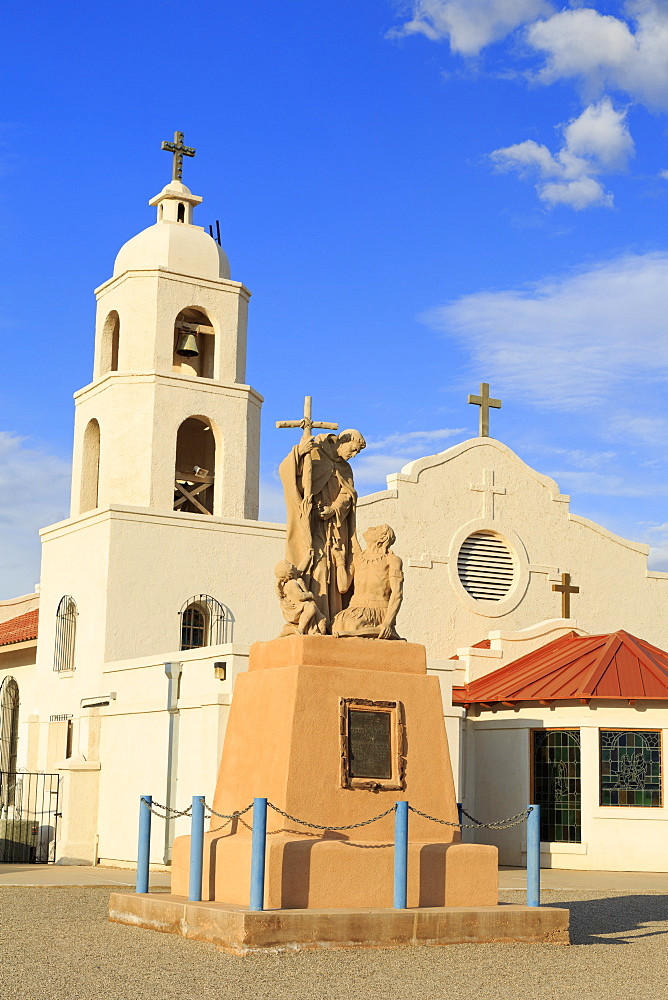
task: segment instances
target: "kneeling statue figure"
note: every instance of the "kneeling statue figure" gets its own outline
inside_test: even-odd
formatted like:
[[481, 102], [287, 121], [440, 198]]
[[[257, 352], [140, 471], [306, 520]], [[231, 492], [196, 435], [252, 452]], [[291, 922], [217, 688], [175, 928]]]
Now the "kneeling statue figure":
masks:
[[[403, 576], [401, 559], [390, 550], [395, 541], [395, 534], [391, 527], [384, 524], [367, 529], [363, 536], [368, 547], [363, 551], [353, 535], [353, 558], [351, 579], [354, 585], [353, 594], [348, 607], [337, 614], [333, 620], [331, 629], [332, 635], [343, 637], [351, 636], [386, 639], [399, 639], [395, 629], [395, 623], [403, 595]], [[346, 582], [340, 578], [346, 574], [345, 554], [342, 548], [334, 550], [339, 589]]]

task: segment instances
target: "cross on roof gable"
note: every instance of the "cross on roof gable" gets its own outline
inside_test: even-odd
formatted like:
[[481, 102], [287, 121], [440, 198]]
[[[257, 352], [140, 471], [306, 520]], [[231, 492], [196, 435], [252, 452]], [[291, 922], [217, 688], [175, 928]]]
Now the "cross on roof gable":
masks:
[[453, 703], [459, 705], [600, 699], [621, 700], [668, 700], [668, 653], [620, 629], [616, 633], [594, 636], [581, 636], [571, 632], [501, 668], [462, 687], [453, 687]]

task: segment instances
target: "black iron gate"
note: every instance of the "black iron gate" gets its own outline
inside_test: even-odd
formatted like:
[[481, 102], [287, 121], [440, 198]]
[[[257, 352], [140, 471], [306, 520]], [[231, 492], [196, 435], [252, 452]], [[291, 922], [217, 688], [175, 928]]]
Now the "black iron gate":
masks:
[[0, 771], [0, 863], [28, 863], [43, 864], [55, 861], [55, 851], [58, 810], [59, 775], [18, 771], [14, 772]]

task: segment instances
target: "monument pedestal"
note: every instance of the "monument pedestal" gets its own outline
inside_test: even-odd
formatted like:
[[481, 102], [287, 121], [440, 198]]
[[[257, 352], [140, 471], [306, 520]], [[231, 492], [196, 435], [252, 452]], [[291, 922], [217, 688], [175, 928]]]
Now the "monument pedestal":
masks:
[[[414, 813], [409, 814], [408, 909], [392, 909], [394, 802], [406, 800], [421, 811], [456, 824], [457, 811], [438, 679], [427, 675], [424, 646], [396, 641], [295, 635], [251, 646], [248, 672], [237, 677], [213, 807], [224, 815], [243, 809], [256, 797], [264, 797], [289, 816], [268, 810], [264, 911], [249, 911], [252, 810], [229, 822], [213, 816], [205, 840], [202, 902], [187, 902], [190, 837], [177, 838], [173, 846], [172, 895], [112, 894], [110, 920], [207, 941], [240, 956], [258, 951], [348, 947], [381, 947], [472, 942], [529, 942], [568, 943], [568, 911], [498, 904], [497, 848], [461, 843], [458, 827], [434, 823]], [[325, 831], [307, 827], [288, 817], [333, 826]], [[389, 813], [373, 823], [336, 830], [366, 821], [390, 809]]]
[[[285, 813], [311, 823], [341, 827], [363, 822], [391, 808], [396, 800], [407, 800], [423, 812], [456, 824], [457, 810], [438, 679], [427, 675], [424, 646], [402, 642], [312, 635], [295, 635], [251, 646], [248, 672], [237, 677], [213, 807], [225, 815], [244, 808], [255, 796], [263, 796]], [[374, 823], [347, 830], [315, 830], [294, 822], [269, 809], [267, 833], [265, 904], [267, 908], [386, 907], [392, 904], [394, 819], [393, 812]], [[492, 905], [497, 903], [497, 849], [490, 846], [462, 844], [457, 827], [440, 825], [410, 813], [408, 906]], [[205, 838], [203, 898], [244, 906], [248, 904], [252, 812], [229, 822], [212, 817], [211, 828]], [[173, 847], [172, 890], [177, 896], [188, 894], [189, 837], [178, 838]]]

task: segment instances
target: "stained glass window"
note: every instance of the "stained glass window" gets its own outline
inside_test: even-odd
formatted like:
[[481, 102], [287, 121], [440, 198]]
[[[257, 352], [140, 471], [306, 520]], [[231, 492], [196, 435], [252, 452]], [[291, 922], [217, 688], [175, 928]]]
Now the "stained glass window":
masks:
[[600, 730], [600, 801], [602, 806], [629, 806], [660, 807], [662, 803], [661, 782], [661, 732]]
[[542, 842], [556, 842], [579, 843], [581, 839], [580, 730], [542, 730], [533, 732], [533, 801], [541, 807], [540, 837]]

